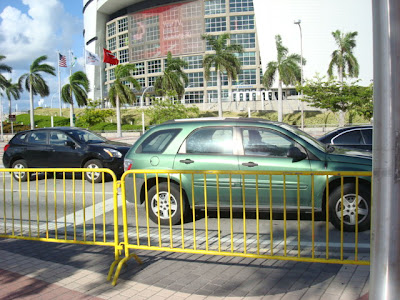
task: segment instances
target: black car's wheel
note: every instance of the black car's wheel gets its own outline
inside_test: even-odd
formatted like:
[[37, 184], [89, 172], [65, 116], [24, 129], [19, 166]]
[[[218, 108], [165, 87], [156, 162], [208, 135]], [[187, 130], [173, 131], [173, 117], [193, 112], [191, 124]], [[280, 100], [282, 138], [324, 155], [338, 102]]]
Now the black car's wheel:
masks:
[[158, 215], [160, 215], [160, 225], [169, 225], [170, 213], [171, 210], [171, 221], [172, 225], [178, 224], [181, 220], [181, 210], [182, 208], [184, 217], [187, 210], [187, 202], [184, 195], [182, 201], [184, 207], [181, 207], [180, 202], [180, 193], [179, 186], [173, 183], [170, 183], [170, 197], [168, 197], [168, 184], [165, 182], [159, 184], [158, 195], [157, 194], [157, 186], [155, 185], [149, 190], [148, 195], [149, 216], [152, 221], [158, 224]]
[[[356, 194], [356, 188], [354, 183], [347, 183], [343, 185], [343, 227], [344, 231], [355, 231], [356, 217], [356, 212], [358, 209], [358, 230], [362, 231], [370, 229], [371, 209], [371, 197], [369, 188], [362, 185], [359, 186], [358, 197]], [[329, 199], [330, 222], [338, 229], [341, 230], [342, 202], [342, 197], [340, 185], [331, 192]]]
[[12, 168], [17, 170], [12, 174], [15, 180], [19, 181], [19, 180], [23, 181], [27, 181], [28, 175], [28, 173], [26, 172], [22, 172], [22, 169], [26, 169], [27, 168], [27, 164], [26, 161], [21, 159], [16, 161], [12, 164]]
[[103, 165], [101, 161], [97, 159], [91, 159], [85, 163], [84, 168], [94, 169], [93, 170], [93, 172], [85, 172], [85, 179], [90, 182], [99, 183], [102, 181], [102, 173], [100, 172], [96, 172], [96, 169], [103, 168]]

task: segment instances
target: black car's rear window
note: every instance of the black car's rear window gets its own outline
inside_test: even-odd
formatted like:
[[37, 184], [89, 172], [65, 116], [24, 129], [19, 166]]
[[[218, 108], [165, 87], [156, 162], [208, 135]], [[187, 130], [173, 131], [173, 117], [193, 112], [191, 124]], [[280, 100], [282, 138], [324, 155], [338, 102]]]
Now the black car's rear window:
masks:
[[11, 143], [18, 144], [20, 144], [24, 142], [27, 135], [27, 133], [25, 132], [23, 133], [17, 134], [12, 138]]
[[162, 153], [174, 139], [181, 130], [182, 129], [168, 129], [166, 130], [162, 130], [155, 132], [150, 135], [142, 142], [138, 148], [137, 147], [136, 153]]

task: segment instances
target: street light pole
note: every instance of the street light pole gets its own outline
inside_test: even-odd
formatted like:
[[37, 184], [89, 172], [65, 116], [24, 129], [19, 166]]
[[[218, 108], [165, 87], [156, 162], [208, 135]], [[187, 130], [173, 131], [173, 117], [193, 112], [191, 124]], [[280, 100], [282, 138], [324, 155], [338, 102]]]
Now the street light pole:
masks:
[[143, 108], [144, 96], [145, 92], [149, 89], [154, 87], [153, 86], [149, 86], [145, 88], [142, 94], [140, 102], [140, 107]]
[[[303, 84], [303, 54], [302, 37], [301, 20], [299, 19], [293, 22], [299, 26], [300, 34], [300, 38], [301, 54], [300, 58], [301, 70], [301, 87]], [[301, 129], [304, 130], [304, 111], [302, 99], [301, 101]], [[301, 95], [300, 93], [301, 100], [303, 96], [303, 90], [301, 90]]]

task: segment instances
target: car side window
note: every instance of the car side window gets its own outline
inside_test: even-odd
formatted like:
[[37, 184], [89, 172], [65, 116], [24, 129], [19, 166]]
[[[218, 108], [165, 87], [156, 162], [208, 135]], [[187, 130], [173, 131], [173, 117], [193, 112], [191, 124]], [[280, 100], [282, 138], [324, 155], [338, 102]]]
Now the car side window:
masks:
[[365, 129], [361, 131], [364, 138], [366, 144], [368, 145], [372, 144], [372, 129]]
[[161, 130], [153, 133], [144, 140], [137, 149], [135, 153], [163, 153], [168, 146], [174, 139], [181, 130], [182, 129], [169, 129], [167, 130]]
[[202, 128], [195, 131], [186, 139], [186, 153], [201, 154], [233, 154], [233, 129], [228, 127], [223, 127], [219, 128], [213, 127], [205, 127], [207, 128]]
[[262, 128], [257, 128], [243, 128], [241, 129], [244, 152], [245, 155], [257, 155], [264, 156], [283, 157], [287, 157], [289, 149], [293, 147], [294, 143], [291, 139], [273, 130]]
[[33, 144], [46, 144], [47, 142], [47, 134], [46, 132], [42, 132], [38, 131], [39, 132], [32, 132], [29, 137], [28, 139], [28, 143]]
[[341, 145], [356, 144], [364, 144], [364, 142], [360, 130], [352, 130], [343, 133], [339, 135], [332, 140], [333, 144]]
[[65, 145], [65, 142], [68, 141], [72, 141], [72, 139], [70, 138], [65, 134], [61, 132], [53, 131], [49, 133], [51, 134], [50, 135], [49, 142], [52, 145], [57, 145], [61, 146]]

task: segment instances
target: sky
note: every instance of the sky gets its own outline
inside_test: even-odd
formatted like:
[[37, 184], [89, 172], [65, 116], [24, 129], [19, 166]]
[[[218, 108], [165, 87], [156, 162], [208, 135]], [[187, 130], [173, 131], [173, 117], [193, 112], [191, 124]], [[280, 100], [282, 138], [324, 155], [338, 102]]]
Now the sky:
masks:
[[[294, 20], [301, 19], [303, 50], [303, 57], [308, 61], [304, 68], [304, 77], [311, 80], [317, 73], [321, 76], [326, 75], [331, 55], [336, 46], [331, 33], [338, 29], [344, 32], [357, 31], [358, 35], [356, 39], [357, 43], [354, 53], [360, 65], [360, 84], [367, 85], [372, 81], [372, 16], [371, 1], [367, 0], [255, 0], [256, 19], [260, 41], [264, 42], [261, 46], [262, 64], [264, 69], [268, 61], [276, 61], [275, 35], [280, 34], [284, 45], [289, 49], [289, 53], [295, 53], [300, 54], [300, 33], [298, 25], [294, 25]], [[82, 0], [0, 0], [0, 54], [7, 57], [2, 61], [13, 68], [13, 74], [3, 74], [15, 82], [23, 74], [27, 72], [31, 63], [37, 58], [43, 55], [48, 55], [47, 63], [57, 68], [57, 51], [67, 56], [70, 49], [78, 59], [73, 71], [83, 70], [84, 61]], [[58, 107], [58, 77], [50, 76], [44, 76], [50, 87], [50, 96], [43, 99], [39, 96], [35, 96], [35, 106]], [[29, 109], [29, 93], [23, 93], [20, 100], [13, 102], [12, 109], [15, 110], [15, 102], [18, 106], [18, 110]], [[61, 68], [61, 85], [66, 83], [70, 72], [69, 68]], [[8, 112], [8, 101], [3, 101], [4, 111]]]

